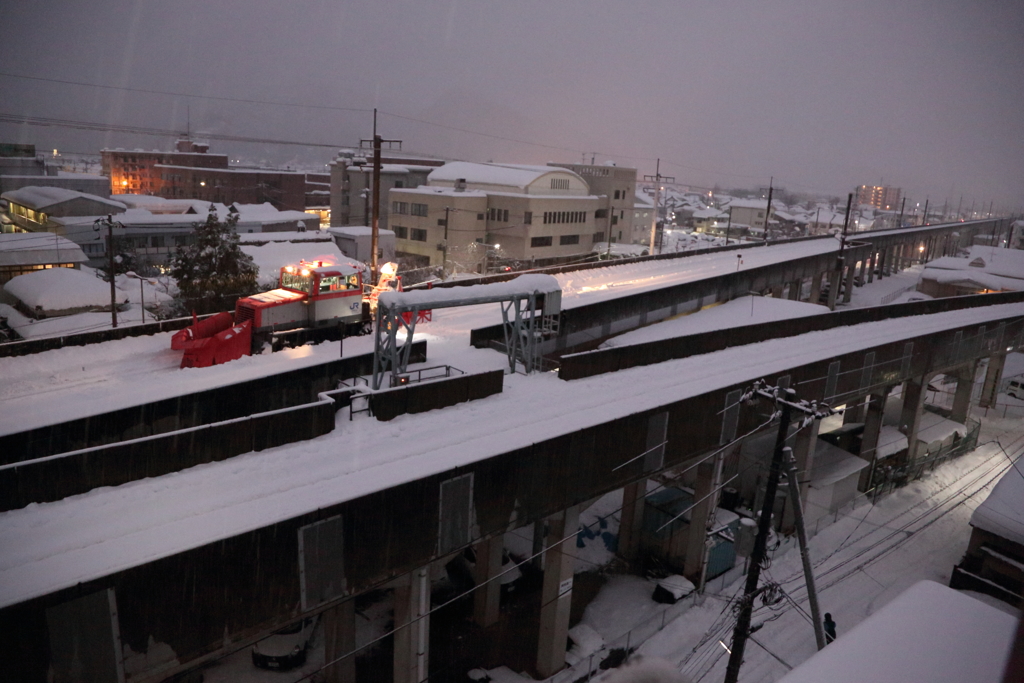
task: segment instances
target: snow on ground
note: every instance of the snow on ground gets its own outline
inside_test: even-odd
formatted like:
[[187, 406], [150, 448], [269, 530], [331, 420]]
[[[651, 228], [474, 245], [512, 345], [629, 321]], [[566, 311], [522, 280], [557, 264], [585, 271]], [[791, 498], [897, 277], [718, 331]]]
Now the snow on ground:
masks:
[[624, 346], [644, 343], [655, 340], [748, 325], [759, 324], [831, 312], [827, 307], [810, 303], [760, 296], [748, 296], [710, 307], [693, 314], [686, 315], [621, 334], [604, 343], [602, 347]]

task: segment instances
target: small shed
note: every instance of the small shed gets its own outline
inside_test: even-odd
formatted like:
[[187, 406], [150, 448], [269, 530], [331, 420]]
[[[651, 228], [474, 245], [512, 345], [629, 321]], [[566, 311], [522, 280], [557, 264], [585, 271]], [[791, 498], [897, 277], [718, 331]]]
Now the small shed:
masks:
[[69, 268], [78, 269], [88, 259], [79, 245], [61, 236], [46, 232], [0, 233], [0, 286], [4, 285], [14, 277], [35, 271], [53, 268]]

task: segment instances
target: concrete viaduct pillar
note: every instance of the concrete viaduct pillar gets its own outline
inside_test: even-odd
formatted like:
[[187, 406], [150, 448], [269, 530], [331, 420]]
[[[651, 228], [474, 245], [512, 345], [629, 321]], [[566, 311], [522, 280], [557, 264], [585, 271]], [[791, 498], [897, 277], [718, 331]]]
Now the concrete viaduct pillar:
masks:
[[646, 494], [647, 480], [643, 479], [623, 487], [623, 501], [621, 513], [617, 551], [620, 556], [628, 561], [636, 560], [639, 554], [640, 542]]
[[958, 369], [955, 374], [957, 381], [950, 417], [952, 421], [965, 424], [969, 415], [970, 405], [974, 381], [979, 361], [974, 361]]
[[799, 301], [801, 297], [802, 287], [802, 279], [796, 279], [789, 284], [788, 300]]
[[903, 393], [903, 406], [900, 421], [900, 430], [904, 432], [908, 440], [908, 459], [910, 463], [916, 459], [918, 446], [917, 434], [923, 409], [927, 385], [936, 373], [929, 373], [918, 379], [908, 379], [904, 384]]
[[874, 471], [877, 466], [877, 451], [880, 433], [882, 426], [885, 406], [891, 387], [886, 387], [878, 393], [874, 393], [868, 396], [864, 418], [864, 427], [861, 446], [860, 457], [869, 462], [872, 466], [863, 470], [858, 485], [858, 491], [865, 492], [870, 486]]
[[574, 506], [549, 518], [549, 525], [551, 545], [547, 547], [541, 595], [540, 632], [537, 653], [537, 673], [543, 678], [548, 678], [564, 667], [569, 624], [574, 564], [573, 549], [575, 545], [571, 538], [565, 545], [561, 542], [564, 537], [571, 534], [579, 527], [579, 506]]
[[[350, 599], [323, 612], [323, 630], [325, 645], [325, 660], [324, 679], [325, 683], [355, 683], [355, 617], [354, 600]], [[336, 660], [341, 660], [332, 664]]]
[[843, 296], [843, 302], [847, 304], [851, 302], [856, 272], [856, 264], [851, 264], [846, 267], [845, 289]]
[[834, 311], [836, 305], [837, 297], [842, 279], [842, 268], [830, 270], [828, 273], [829, 283], [828, 301], [827, 304], [829, 309]]
[[988, 408], [992, 407], [997, 403], [998, 390], [1001, 383], [1006, 357], [1006, 352], [1000, 352], [989, 357], [986, 373], [979, 403], [981, 407]]
[[707, 539], [707, 526], [717, 502], [717, 496], [712, 494], [715, 466], [714, 462], [704, 462], [697, 465], [696, 484], [694, 488], [694, 501], [698, 501], [691, 510], [684, 566], [684, 574], [690, 581], [699, 586], [704, 560], [704, 551]]
[[496, 577], [502, 572], [503, 543], [504, 536], [500, 534], [495, 537], [481, 541], [474, 546], [476, 561], [474, 567], [474, 579], [477, 587], [473, 594], [474, 620], [479, 626], [486, 627], [498, 622], [500, 614], [500, 603], [501, 583]]
[[822, 273], [817, 273], [812, 276], [809, 297], [809, 303], [818, 304], [820, 298]]
[[393, 679], [394, 683], [420, 683], [428, 679], [430, 588], [429, 567], [424, 567], [407, 575], [407, 579], [394, 588], [394, 619], [396, 630], [394, 636]]

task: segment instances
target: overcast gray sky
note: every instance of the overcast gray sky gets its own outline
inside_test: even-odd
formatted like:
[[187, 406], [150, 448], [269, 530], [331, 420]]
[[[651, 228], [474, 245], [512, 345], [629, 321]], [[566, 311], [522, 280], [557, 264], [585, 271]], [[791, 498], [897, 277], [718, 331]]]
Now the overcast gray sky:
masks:
[[[121, 1], [7, 0], [3, 8], [0, 113], [166, 129], [185, 129], [187, 112], [196, 131], [343, 146], [371, 136], [371, 108], [380, 108], [379, 131], [386, 138], [401, 138], [406, 150], [464, 159], [535, 163], [611, 159], [650, 174], [660, 156], [662, 172], [692, 185], [765, 186], [772, 175], [786, 189], [843, 195], [862, 182], [903, 186], [912, 201], [957, 201], [1018, 211], [1024, 206], [1024, 3], [1019, 0], [708, 0], [694, 1], [516, 0], [223, 2], [219, 0]], [[170, 148], [173, 138], [0, 123], [0, 141], [33, 142], [40, 148], [95, 153], [102, 147]], [[324, 163], [333, 157], [332, 149], [214, 142], [211, 149], [254, 160]], [[219, 100], [212, 97], [334, 107], [291, 107]], [[16, 76], [115, 86], [130, 90], [105, 89]], [[191, 97], [138, 92], [162, 91]]]

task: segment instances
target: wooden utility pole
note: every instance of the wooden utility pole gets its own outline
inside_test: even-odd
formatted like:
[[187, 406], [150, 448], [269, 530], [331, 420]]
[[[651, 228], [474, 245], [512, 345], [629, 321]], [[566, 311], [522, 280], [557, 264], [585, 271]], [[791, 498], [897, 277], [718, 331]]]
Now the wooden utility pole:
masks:
[[450, 207], [445, 206], [444, 232], [444, 236], [442, 244], [442, 250], [443, 254], [442, 261], [442, 280], [446, 280], [446, 269], [448, 249], [448, 232]]
[[767, 200], [767, 205], [764, 230], [764, 240], [767, 244], [769, 235], [769, 223], [771, 215], [771, 209], [773, 190], [773, 175], [770, 180], [769, 190]]
[[94, 230], [98, 232], [104, 224], [107, 229], [106, 242], [106, 246], [108, 258], [108, 272], [110, 280], [110, 293], [112, 324], [113, 329], [117, 327], [116, 303], [115, 272], [114, 271], [115, 266], [114, 247], [112, 229], [115, 223], [110, 213], [105, 220], [101, 218], [94, 221]]
[[373, 146], [372, 198], [371, 243], [371, 284], [376, 285], [379, 277], [379, 265], [378, 261], [379, 241], [380, 187], [381, 159], [382, 144], [387, 142], [390, 150], [397, 144], [397, 148], [401, 150], [401, 140], [386, 140], [377, 134], [377, 108], [373, 109], [373, 140], [360, 140], [360, 149], [367, 149], [367, 143]]

